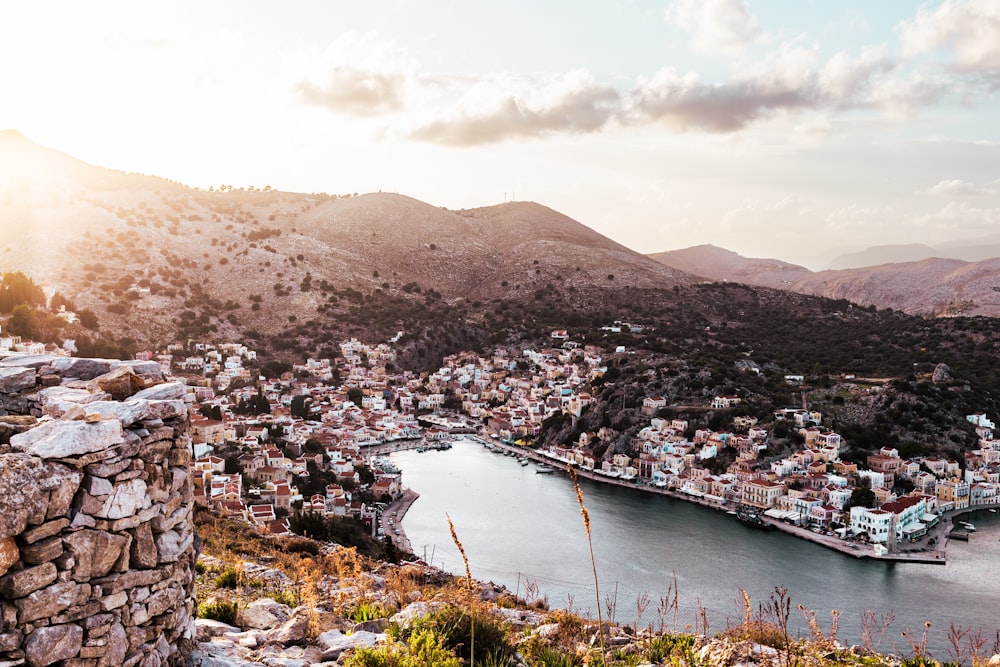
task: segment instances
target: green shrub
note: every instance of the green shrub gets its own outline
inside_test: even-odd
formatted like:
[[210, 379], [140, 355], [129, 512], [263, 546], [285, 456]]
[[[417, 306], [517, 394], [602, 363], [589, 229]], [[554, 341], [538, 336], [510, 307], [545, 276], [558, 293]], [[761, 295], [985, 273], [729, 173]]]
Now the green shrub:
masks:
[[239, 571], [233, 568], [228, 568], [215, 579], [216, 586], [220, 588], [235, 589], [237, 588], [242, 579], [242, 572]]
[[[495, 616], [477, 607], [466, 608], [449, 605], [434, 612], [414, 623], [414, 633], [420, 630], [429, 630], [442, 637], [445, 645], [467, 664], [474, 656], [475, 662], [484, 662], [490, 661], [498, 665], [508, 664], [513, 659], [515, 651], [508, 639], [508, 629], [506, 624]], [[475, 655], [473, 656], [473, 638]]]
[[197, 617], [202, 618], [216, 620], [231, 625], [235, 625], [238, 611], [238, 604], [234, 602], [222, 600], [210, 600], [204, 603], [199, 603], [197, 609]]
[[436, 634], [430, 629], [414, 630], [405, 646], [394, 643], [372, 648], [362, 647], [347, 659], [344, 667], [460, 667], [462, 663], [455, 657], [454, 653], [445, 646], [444, 638]]

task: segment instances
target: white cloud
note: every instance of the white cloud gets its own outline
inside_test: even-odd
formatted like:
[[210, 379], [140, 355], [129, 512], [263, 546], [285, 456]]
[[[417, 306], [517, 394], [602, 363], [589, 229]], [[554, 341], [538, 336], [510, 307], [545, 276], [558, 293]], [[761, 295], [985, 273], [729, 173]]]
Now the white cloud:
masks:
[[665, 16], [668, 23], [675, 25], [691, 34], [691, 42], [695, 50], [709, 53], [721, 51], [728, 53], [738, 52], [759, 37], [761, 33], [758, 21], [750, 12], [746, 0], [675, 0], [666, 10]]
[[362, 34], [350, 31], [331, 43], [306, 76], [297, 82], [295, 87], [302, 100], [308, 104], [321, 106], [335, 113], [357, 116], [393, 112], [403, 109], [408, 89], [412, 86], [419, 67], [405, 50], [371, 32]]
[[994, 189], [959, 179], [952, 179], [948, 180], [942, 180], [932, 187], [928, 189], [928, 193], [941, 196], [952, 197], [968, 197], [987, 196], [997, 193]]
[[973, 206], [964, 201], [953, 201], [948, 203], [938, 211], [914, 217], [912, 221], [914, 225], [940, 232], [952, 233], [959, 231], [964, 235], [969, 236], [994, 232], [1000, 221], [1000, 208], [986, 208]]
[[922, 8], [912, 20], [903, 22], [898, 26], [905, 54], [912, 56], [940, 49], [951, 51], [952, 67], [959, 72], [985, 74], [1000, 78], [1000, 3], [995, 0], [946, 0], [935, 9]]
[[597, 83], [588, 71], [577, 69], [561, 75], [548, 77], [540, 81], [534, 78], [508, 75], [494, 75], [485, 77], [469, 89], [452, 109], [421, 125], [410, 136], [419, 140], [455, 146], [470, 146], [496, 142], [512, 138], [541, 137], [555, 132], [592, 133], [602, 129], [619, 107], [619, 95], [612, 87]]

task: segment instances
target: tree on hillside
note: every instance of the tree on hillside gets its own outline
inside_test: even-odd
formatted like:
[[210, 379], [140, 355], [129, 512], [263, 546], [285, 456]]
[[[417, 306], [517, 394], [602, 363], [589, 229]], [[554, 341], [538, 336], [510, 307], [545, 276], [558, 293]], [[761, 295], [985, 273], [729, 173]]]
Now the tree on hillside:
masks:
[[32, 306], [45, 306], [47, 301], [42, 289], [29, 278], [20, 272], [6, 273], [2, 274], [2, 282], [0, 282], [0, 313], [8, 313], [13, 311], [15, 307], [22, 304]]
[[22, 303], [13, 307], [13, 313], [7, 325], [9, 332], [14, 335], [29, 339], [33, 338], [36, 333], [38, 325], [38, 317], [34, 308], [28, 305]]

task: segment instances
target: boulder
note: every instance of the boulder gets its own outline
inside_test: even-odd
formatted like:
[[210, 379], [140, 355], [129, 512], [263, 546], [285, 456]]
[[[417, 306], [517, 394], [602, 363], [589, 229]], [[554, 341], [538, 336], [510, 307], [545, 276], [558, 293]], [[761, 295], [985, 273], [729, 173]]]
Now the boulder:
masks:
[[250, 603], [242, 612], [240, 617], [242, 628], [269, 629], [275, 628], [287, 621], [291, 615], [290, 608], [270, 598], [261, 598]]
[[28, 431], [12, 436], [11, 445], [13, 449], [46, 459], [74, 457], [104, 450], [123, 443], [124, 437], [121, 423], [117, 420], [102, 420], [92, 423], [81, 421], [50, 421]]
[[19, 392], [24, 389], [30, 388], [36, 386], [37, 376], [36, 369], [14, 366], [7, 367], [0, 367], [0, 393], [5, 394], [14, 394]]
[[222, 636], [228, 633], [239, 633], [241, 629], [213, 619], [199, 618], [194, 621], [195, 633], [195, 639], [199, 642], [208, 642], [213, 638]]
[[68, 357], [52, 357], [49, 365], [52, 369], [64, 378], [74, 378], [87, 381], [109, 372], [118, 360]]
[[109, 372], [94, 378], [90, 381], [91, 386], [96, 389], [108, 393], [115, 401], [123, 401], [145, 387], [145, 381], [133, 371], [131, 367], [125, 366], [119, 366]]
[[356, 648], [361, 646], [370, 647], [386, 641], [386, 635], [367, 632], [360, 632], [349, 635], [344, 634], [338, 630], [330, 630], [320, 634], [315, 643], [324, 649], [323, 660], [336, 660], [344, 650]]
[[266, 633], [268, 641], [272, 641], [285, 645], [295, 644], [303, 641], [308, 637], [310, 624], [308, 614], [298, 614], [290, 618], [279, 627]]
[[138, 400], [182, 400], [188, 391], [186, 385], [180, 382], [168, 382], [152, 386], [136, 393], [132, 398]]
[[25, 659], [30, 667], [44, 667], [59, 661], [74, 657], [79, 653], [82, 647], [83, 635], [83, 629], [75, 624], [68, 623], [64, 624], [38, 628], [29, 635], [25, 644]]

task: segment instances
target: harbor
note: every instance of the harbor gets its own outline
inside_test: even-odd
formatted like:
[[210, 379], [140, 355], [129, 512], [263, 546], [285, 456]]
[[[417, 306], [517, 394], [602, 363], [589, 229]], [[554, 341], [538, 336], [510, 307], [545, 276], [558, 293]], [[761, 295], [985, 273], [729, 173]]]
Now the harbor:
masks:
[[[786, 587], [794, 602], [823, 615], [839, 610], [843, 641], [856, 641], [861, 631], [861, 614], [868, 606], [880, 613], [893, 609], [896, 639], [901, 629], [932, 621], [931, 639], [943, 652], [949, 620], [976, 628], [983, 623], [980, 610], [993, 607], [1000, 596], [1000, 581], [982, 581], [981, 572], [990, 571], [997, 559], [1000, 523], [987, 509], [966, 517], [978, 528], [968, 543], [948, 541], [948, 561], [935, 567], [900, 558], [890, 562], [840, 553], [813, 539], [798, 539], [778, 529], [767, 531], [745, 527], [724, 511], [706, 512], [680, 495], [655, 492], [580, 474], [580, 483], [592, 522], [594, 555], [603, 594], [616, 597], [619, 610], [630, 608], [645, 591], [657, 600], [675, 581], [680, 591], [679, 624], [694, 623], [700, 604], [710, 616], [714, 630], [724, 627], [727, 618], [742, 618], [736, 600], [740, 588], [747, 591], [755, 603], [767, 600], [777, 585]], [[449, 533], [445, 514], [449, 515], [464, 546], [475, 578], [499, 582], [514, 591], [530, 579], [552, 607], [592, 608], [595, 595], [587, 541], [573, 487], [554, 475], [536, 474], [536, 456], [528, 467], [517, 464], [517, 457], [490, 453], [481, 443], [457, 442], [451, 452], [400, 452], [390, 456], [403, 471], [407, 485], [422, 493], [403, 521], [415, 554], [450, 572], [465, 571]], [[951, 517], [942, 519], [941, 525], [951, 525]], [[565, 476], [564, 466], [553, 470]]]

